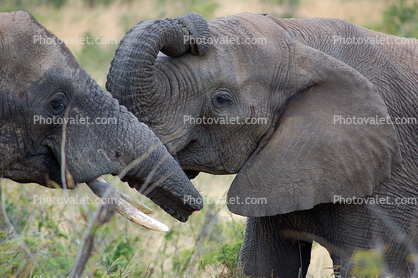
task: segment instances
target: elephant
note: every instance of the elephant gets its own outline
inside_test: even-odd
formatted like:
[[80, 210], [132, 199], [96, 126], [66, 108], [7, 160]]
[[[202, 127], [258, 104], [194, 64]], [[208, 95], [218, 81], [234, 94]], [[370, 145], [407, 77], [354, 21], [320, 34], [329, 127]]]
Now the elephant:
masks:
[[404, 277], [418, 276], [414, 257], [418, 248], [418, 209], [415, 202], [418, 190], [418, 130], [416, 120], [418, 116], [418, 55], [417, 40], [401, 38], [376, 32], [339, 19], [280, 19], [268, 14], [239, 14], [206, 22], [202, 16], [195, 13], [189, 15], [188, 21], [179, 19], [158, 19], [139, 22], [120, 41], [107, 76], [106, 89], [140, 120], [149, 126], [177, 160], [191, 179], [201, 172], [218, 175], [236, 174], [227, 194], [226, 202], [230, 212], [247, 217], [245, 236], [239, 252], [239, 260], [245, 274], [252, 277], [306, 277], [313, 240], [328, 250], [333, 261], [335, 274], [344, 277], [355, 271], [356, 262], [351, 259], [356, 251], [382, 250], [382, 272]]
[[[6, 178], [21, 183], [35, 183], [49, 187], [57, 186], [65, 188], [65, 179], [73, 179], [74, 184], [87, 183], [98, 195], [119, 197], [118, 204], [124, 200], [130, 200], [129, 196], [122, 196], [114, 189], [110, 191], [112, 195], [105, 195], [106, 189], [110, 187], [100, 176], [107, 174], [117, 175], [124, 169], [123, 181], [127, 181], [129, 185], [148, 197], [178, 220], [185, 222], [193, 211], [199, 210], [204, 206], [184, 201], [184, 196], [191, 194], [199, 199], [200, 195], [179, 165], [155, 134], [107, 92], [103, 90], [77, 62], [69, 49], [55, 36], [37, 22], [29, 13], [22, 11], [0, 13], [0, 178]], [[167, 230], [166, 226], [159, 222], [151, 224], [153, 220], [139, 215], [137, 210], [128, 204], [117, 209], [131, 220], [152, 229]], [[64, 168], [64, 175], [60, 174]]]

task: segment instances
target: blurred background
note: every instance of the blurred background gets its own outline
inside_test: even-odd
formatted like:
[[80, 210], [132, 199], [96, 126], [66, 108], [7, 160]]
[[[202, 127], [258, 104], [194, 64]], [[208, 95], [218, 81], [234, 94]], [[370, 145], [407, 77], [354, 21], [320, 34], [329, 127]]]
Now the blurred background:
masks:
[[[267, 13], [280, 17], [306, 18], [311, 17], [331, 17], [344, 19], [356, 24], [378, 31], [405, 37], [418, 38], [418, 0], [219, 0], [6, 0], [0, 0], [0, 12], [6, 12], [21, 9], [28, 11], [44, 26], [58, 37], [64, 40], [81, 65], [104, 87], [108, 69], [118, 43], [125, 33], [139, 21], [153, 18], [176, 17], [194, 11], [203, 15], [207, 20], [244, 12]], [[208, 203], [203, 210], [193, 215], [187, 223], [179, 223], [161, 210], [150, 201], [114, 177], [106, 177], [122, 191], [145, 203], [154, 209], [154, 217], [166, 223], [172, 229], [167, 233], [158, 233], [134, 225], [118, 215], [99, 229], [94, 249], [83, 277], [243, 277], [237, 265], [237, 254], [242, 241], [245, 227], [245, 218], [231, 214], [226, 208], [225, 195], [234, 176], [216, 176], [200, 174], [193, 182]], [[0, 242], [0, 277], [58, 277], [66, 275], [71, 269], [85, 229], [97, 205], [93, 204], [86, 205], [42, 204], [35, 202], [35, 196], [62, 198], [66, 196], [63, 190], [52, 190], [36, 185], [23, 185], [1, 179]], [[332, 277], [332, 263], [326, 250], [315, 243], [308, 277]], [[364, 275], [373, 275], [379, 271], [380, 256], [369, 253], [360, 255], [353, 260], [363, 260], [366, 266]], [[92, 199], [96, 198], [85, 185], [81, 185], [70, 193], [70, 197], [79, 198], [88, 196]], [[89, 38], [90, 44], [81, 43], [81, 38]], [[12, 227], [5, 222], [6, 218], [10, 220]]]

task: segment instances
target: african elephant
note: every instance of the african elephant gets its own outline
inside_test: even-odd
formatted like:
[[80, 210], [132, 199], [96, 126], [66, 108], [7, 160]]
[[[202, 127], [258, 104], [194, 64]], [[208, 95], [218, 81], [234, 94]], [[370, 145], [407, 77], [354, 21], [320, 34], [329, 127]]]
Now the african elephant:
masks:
[[[52, 181], [62, 186], [61, 168], [65, 164], [75, 183], [103, 184], [102, 180], [97, 178], [105, 174], [117, 175], [130, 164], [130, 170], [123, 178], [133, 187], [150, 198], [174, 217], [185, 222], [193, 211], [201, 209], [202, 205], [183, 202], [184, 196], [190, 194], [200, 196], [179, 165], [150, 129], [142, 123], [131, 113], [107, 92], [103, 90], [77, 62], [69, 49], [51, 33], [43, 27], [29, 14], [23, 11], [0, 13], [0, 178], [7, 178], [22, 183], [36, 183], [50, 187]], [[136, 165], [131, 163], [141, 159]], [[65, 125], [66, 132], [62, 133]]]
[[107, 77], [106, 87], [109, 92], [155, 132], [191, 178], [200, 172], [215, 174], [237, 174], [229, 190], [227, 198], [228, 208], [234, 213], [248, 217], [245, 236], [239, 256], [245, 274], [257, 277], [298, 277], [307, 275], [313, 239], [327, 248], [334, 262], [336, 274], [347, 275], [353, 267], [352, 256], [356, 250], [383, 249], [385, 270], [398, 276], [417, 276], [412, 254], [418, 254], [418, 207], [414, 204], [401, 204], [402, 200], [416, 200], [418, 189], [418, 130], [417, 126], [418, 80], [418, 52], [416, 40], [402, 39], [369, 30], [338, 19], [280, 19], [267, 14], [252, 14], [246, 13], [207, 22], [197, 14], [190, 15], [195, 27], [186, 28], [184, 19], [152, 20], [141, 22], [131, 29], [120, 42]]

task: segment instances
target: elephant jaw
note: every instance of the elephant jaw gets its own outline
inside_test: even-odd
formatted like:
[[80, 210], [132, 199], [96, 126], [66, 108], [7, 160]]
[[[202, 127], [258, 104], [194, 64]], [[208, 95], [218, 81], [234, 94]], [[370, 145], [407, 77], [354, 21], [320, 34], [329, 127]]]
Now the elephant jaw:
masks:
[[184, 171], [186, 175], [190, 180], [196, 178], [198, 176], [200, 172], [199, 171], [191, 170], [184, 170]]
[[170, 229], [164, 224], [147, 215], [153, 213], [151, 209], [144, 205], [136, 202], [127, 195], [121, 192], [102, 177], [99, 178], [87, 183], [91, 190], [99, 197], [103, 199], [106, 199], [110, 202], [116, 200], [116, 206], [115, 210], [121, 215], [134, 223], [152, 230], [166, 232]]

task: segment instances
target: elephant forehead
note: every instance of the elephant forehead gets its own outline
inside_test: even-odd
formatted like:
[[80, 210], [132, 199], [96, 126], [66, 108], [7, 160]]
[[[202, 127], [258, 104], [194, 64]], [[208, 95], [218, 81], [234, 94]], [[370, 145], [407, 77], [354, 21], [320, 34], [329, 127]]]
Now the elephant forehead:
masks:
[[[209, 51], [203, 56], [197, 56], [187, 53], [179, 57], [168, 57], [165, 55], [159, 54], [156, 64], [156, 68], [162, 70], [166, 73], [170, 70], [175, 73], [181, 72], [188, 76], [194, 76], [196, 80], [203, 82], [208, 82], [208, 84], [200, 84], [209, 87], [216, 83], [222, 83], [223, 79], [228, 83], [232, 83], [237, 86], [241, 86], [246, 82], [257, 81], [263, 83], [270, 82], [275, 75], [274, 69], [278, 68], [277, 64], [288, 64], [288, 47], [284, 35], [280, 36], [282, 28], [277, 28], [277, 24], [272, 21], [270, 17], [262, 15], [246, 14], [239, 15], [216, 19], [209, 22], [209, 27], [211, 34], [210, 38], [203, 39], [198, 43], [210, 44]], [[184, 80], [185, 83], [193, 80]]]
[[20, 80], [27, 81], [36, 81], [40, 79], [48, 69], [66, 66], [70, 66], [69, 68], [77, 68], [78, 64], [68, 48], [62, 43], [57, 38], [38, 23], [29, 13], [22, 11], [7, 13], [0, 13], [0, 31], [1, 33], [0, 64], [5, 65], [2, 70], [10, 73]]
[[277, 28], [277, 24], [273, 23], [270, 18], [261, 15], [245, 14], [238, 15], [214, 20], [209, 23], [211, 34], [209, 52], [203, 57], [198, 57], [201, 63], [215, 64], [214, 69], [220, 70], [224, 73], [239, 74], [239, 76], [252, 76], [258, 79], [263, 76], [267, 77], [269, 72], [276, 67], [277, 63], [288, 63], [288, 48], [285, 37], [278, 31], [283, 31]]

